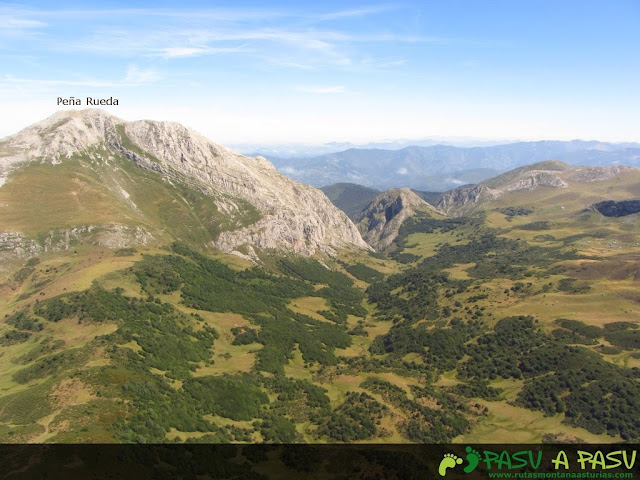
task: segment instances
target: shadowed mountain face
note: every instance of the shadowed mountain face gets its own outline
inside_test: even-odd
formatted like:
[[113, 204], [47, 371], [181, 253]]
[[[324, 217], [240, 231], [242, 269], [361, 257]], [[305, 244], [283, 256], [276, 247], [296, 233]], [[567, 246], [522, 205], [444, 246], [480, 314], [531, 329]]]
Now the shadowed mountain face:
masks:
[[616, 144], [576, 140], [571, 142], [555, 141], [525, 142], [494, 146], [465, 148], [443, 145], [424, 147], [409, 147], [398, 150], [368, 149], [350, 149], [340, 152], [309, 158], [286, 158], [268, 157], [280, 171], [297, 180], [319, 187], [347, 181], [382, 190], [393, 188], [406, 187], [419, 190], [444, 191], [463, 185], [481, 182], [503, 172], [522, 166], [548, 160], [559, 160], [573, 165], [608, 166], [624, 164], [640, 166], [640, 144]]
[[318, 190], [296, 182], [281, 174], [266, 159], [241, 156], [176, 123], [147, 121], [125, 122], [98, 110], [63, 111], [0, 142], [0, 178], [3, 186], [0, 192], [0, 220], [7, 250], [15, 253], [43, 249], [65, 248], [84, 237], [102, 245], [118, 247], [174, 238], [196, 245], [207, 245], [244, 255], [251, 254], [252, 248], [280, 248], [307, 254], [320, 250], [330, 252], [345, 245], [367, 248], [353, 223]]
[[640, 212], [640, 200], [628, 200], [626, 201], [605, 201], [594, 204], [594, 208], [606, 217], [620, 217], [634, 214]]
[[378, 190], [368, 188], [361, 185], [346, 183], [340, 183], [320, 188], [334, 204], [348, 215], [353, 221], [357, 217], [359, 213], [367, 207], [381, 192]]

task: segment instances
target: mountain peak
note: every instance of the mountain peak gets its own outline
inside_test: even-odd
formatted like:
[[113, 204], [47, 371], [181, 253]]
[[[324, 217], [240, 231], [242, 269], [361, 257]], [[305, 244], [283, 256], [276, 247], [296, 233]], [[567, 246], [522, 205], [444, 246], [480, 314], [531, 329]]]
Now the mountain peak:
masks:
[[[38, 158], [55, 163], [62, 157], [70, 157], [75, 153], [86, 151], [90, 147], [115, 138], [116, 134], [116, 125], [125, 122], [99, 109], [85, 109], [60, 111], [43, 120], [25, 128], [19, 132], [0, 141], [0, 154], [3, 158], [6, 167], [14, 163], [18, 163]], [[0, 175], [2, 172], [2, 166], [0, 162]]]
[[369, 205], [356, 219], [358, 227], [365, 241], [377, 250], [385, 250], [391, 245], [397, 236], [401, 225], [408, 218], [414, 215], [419, 210], [441, 214], [437, 209], [428, 203], [408, 188], [401, 188], [386, 191], [377, 196]]
[[[210, 244], [226, 251], [234, 251], [244, 244], [265, 248], [282, 248], [310, 255], [318, 249], [331, 253], [334, 248], [352, 245], [363, 248], [369, 248], [360, 236], [354, 224], [317, 189], [293, 181], [276, 171], [272, 164], [263, 158], [251, 158], [236, 154], [178, 123], [145, 120], [126, 122], [97, 108], [77, 111], [71, 110], [60, 112], [0, 141], [0, 186], [11, 172], [29, 163], [57, 165], [73, 161], [100, 174], [94, 176], [117, 175], [118, 162], [129, 163], [158, 175], [169, 185], [183, 185], [209, 197], [218, 211], [231, 219], [228, 226], [216, 233]], [[112, 182], [114, 192], [121, 197], [121, 178]], [[212, 221], [203, 219], [202, 226]]]

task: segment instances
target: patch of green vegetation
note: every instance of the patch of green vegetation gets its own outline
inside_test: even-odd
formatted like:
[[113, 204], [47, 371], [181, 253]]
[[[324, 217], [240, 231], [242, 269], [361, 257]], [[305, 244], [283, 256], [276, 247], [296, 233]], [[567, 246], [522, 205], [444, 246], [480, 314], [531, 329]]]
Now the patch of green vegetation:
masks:
[[234, 345], [245, 345], [253, 343], [258, 342], [259, 339], [257, 331], [255, 328], [247, 327], [235, 327], [230, 330], [235, 337], [232, 343]]
[[300, 437], [297, 432], [294, 424], [288, 419], [284, 417], [273, 415], [269, 415], [262, 421], [257, 423], [260, 433], [265, 442], [270, 443], [291, 443], [300, 441]]
[[[190, 371], [195, 369], [200, 361], [209, 361], [212, 354], [212, 348], [214, 341], [218, 336], [217, 330], [205, 325], [201, 330], [195, 330], [189, 326], [190, 322], [187, 317], [179, 312], [170, 304], [161, 304], [140, 301], [135, 298], [129, 299], [130, 312], [118, 330], [107, 338], [122, 344], [127, 343], [133, 340], [142, 348], [139, 353], [143, 358], [148, 366], [165, 372], [169, 378], [187, 378]], [[180, 362], [175, 361], [179, 358]]]
[[10, 315], [6, 315], [5, 318], [7, 324], [12, 325], [18, 330], [35, 331], [40, 331], [44, 328], [42, 324], [36, 319], [29, 315], [24, 311], [20, 311]]
[[533, 213], [533, 209], [528, 208], [524, 207], [509, 206], [507, 207], [499, 208], [496, 210], [505, 215], [508, 220], [516, 216], [525, 216], [529, 215]]
[[[584, 348], [566, 345], [543, 333], [532, 317], [520, 317], [503, 318], [494, 326], [494, 331], [480, 336], [475, 345], [470, 345], [467, 351], [469, 358], [458, 369], [459, 376], [464, 379], [482, 380], [499, 378], [525, 379], [524, 386], [517, 396], [517, 403], [527, 408], [543, 411], [547, 416], [565, 412], [565, 422], [597, 434], [619, 435], [628, 440], [637, 439], [640, 434], [640, 421], [633, 415], [627, 414], [640, 406], [640, 386], [637, 382], [637, 372], [619, 367], [603, 360], [600, 355]], [[599, 335], [596, 331], [578, 322], [563, 320], [558, 322], [569, 331], [586, 339]]]
[[402, 248], [406, 243], [406, 238], [413, 233], [447, 233], [464, 226], [473, 227], [478, 226], [482, 224], [482, 218], [460, 217], [454, 217], [442, 219], [438, 219], [431, 217], [426, 214], [419, 213], [407, 219], [401, 226], [396, 242]]
[[126, 247], [128, 248], [122, 248], [115, 250], [114, 254], [115, 256], [124, 257], [131, 256], [135, 255], [137, 251], [136, 248], [130, 247]]
[[239, 374], [237, 375], [224, 375], [215, 377], [211, 376], [187, 379], [183, 385], [184, 390], [195, 399], [200, 408], [214, 415], [218, 415], [235, 420], [250, 420], [259, 416], [263, 405], [268, 403], [268, 396], [260, 389], [260, 381], [256, 376], [248, 374]]
[[542, 235], [537, 235], [533, 237], [534, 242], [535, 241], [544, 242], [551, 241], [555, 241], [556, 239], [553, 235], [547, 234], [540, 234]]
[[466, 383], [460, 383], [452, 387], [451, 388], [451, 392], [469, 398], [480, 398], [488, 400], [498, 400], [504, 389], [491, 387], [486, 380], [476, 379]]
[[37, 346], [25, 354], [12, 360], [15, 364], [25, 364], [30, 363], [42, 356], [50, 354], [62, 348], [66, 343], [62, 340], [55, 340], [50, 337], [44, 337]]
[[421, 257], [410, 253], [402, 252], [395, 252], [390, 255], [394, 260], [402, 264], [408, 264], [413, 263], [421, 259]]
[[640, 349], [640, 331], [637, 324], [629, 322], [612, 322], [604, 325], [604, 338], [611, 344], [624, 350], [631, 350]]
[[21, 284], [36, 270], [33, 266], [26, 266], [14, 274], [12, 278], [16, 283]]
[[62, 372], [67, 371], [71, 368], [80, 364], [86, 357], [87, 352], [78, 350], [68, 350], [49, 355], [36, 361], [36, 362], [29, 366], [17, 371], [12, 377], [13, 381], [20, 384], [25, 384], [37, 379], [41, 379]]
[[53, 411], [53, 407], [50, 395], [52, 387], [52, 382], [48, 381], [32, 386], [28, 389], [20, 392], [0, 397], [0, 422], [10, 423], [17, 425], [26, 425], [35, 423], [37, 419], [49, 414]]
[[603, 336], [603, 331], [600, 327], [586, 324], [580, 321], [567, 319], [558, 319], [554, 322], [563, 328], [552, 331], [552, 335], [557, 339], [565, 343], [592, 345], [597, 344], [596, 339]]
[[334, 441], [347, 442], [370, 439], [377, 433], [377, 425], [382, 417], [387, 413], [388, 408], [366, 393], [348, 392], [347, 393], [343, 402], [332, 414], [325, 426], [321, 427], [318, 433], [327, 436]]
[[343, 264], [344, 268], [351, 274], [358, 279], [364, 281], [368, 283], [373, 283], [376, 281], [380, 280], [385, 276], [381, 272], [359, 262], [353, 265]]
[[268, 317], [257, 315], [251, 319], [261, 327], [258, 336], [258, 342], [263, 344], [263, 348], [257, 353], [258, 359], [255, 367], [259, 370], [282, 375], [284, 371], [283, 367], [291, 356], [294, 347], [297, 343], [306, 363], [319, 363], [323, 365], [336, 365], [335, 348], [345, 348], [351, 345], [351, 338], [342, 327], [316, 320], [304, 315], [281, 312], [272, 317]]
[[[318, 263], [311, 260], [288, 261], [279, 266], [295, 277], [273, 275], [257, 267], [238, 272], [219, 262], [204, 256], [182, 245], [174, 244], [172, 248], [177, 255], [146, 257], [134, 269], [137, 278], [145, 290], [151, 294], [156, 292], [169, 293], [179, 289], [184, 303], [190, 307], [203, 310], [241, 313], [262, 328], [251, 338], [265, 346], [258, 353], [257, 369], [274, 373], [283, 373], [283, 368], [294, 346], [298, 344], [306, 362], [317, 362], [328, 365], [336, 362], [333, 349], [349, 347], [351, 340], [344, 328], [322, 322], [304, 315], [294, 313], [285, 307], [291, 299], [315, 295], [327, 298], [337, 316], [346, 319], [346, 314], [361, 314], [364, 309], [360, 304], [363, 293], [351, 286], [352, 281], [344, 274], [330, 271]], [[310, 281], [330, 284], [317, 292]]]
[[74, 292], [60, 295], [38, 303], [34, 310], [35, 314], [42, 317], [51, 322], [57, 322], [65, 318], [78, 318], [80, 322], [87, 321], [99, 323], [106, 322], [114, 322], [125, 318], [129, 311], [129, 300], [121, 294], [123, 290], [118, 288], [112, 291], [105, 290], [97, 285], [90, 289], [82, 292]]
[[591, 288], [587, 282], [578, 280], [574, 278], [564, 278], [559, 281], [557, 286], [558, 290], [566, 292], [573, 294], [578, 294], [588, 292]]
[[493, 333], [488, 333], [479, 337], [476, 344], [468, 345], [467, 354], [471, 357], [459, 367], [459, 376], [464, 379], [489, 379], [493, 380], [499, 377], [506, 378], [523, 378], [519, 360], [523, 354], [544, 343], [544, 337], [534, 319], [530, 316], [506, 317], [494, 325]]
[[8, 346], [23, 343], [27, 341], [31, 335], [31, 333], [27, 331], [20, 331], [12, 329], [0, 336], [0, 346]]
[[544, 230], [548, 230], [551, 228], [548, 221], [534, 221], [536, 222], [531, 222], [526, 224], [515, 227], [516, 229], [523, 230], [539, 231]]
[[142, 262], [137, 264], [134, 271], [139, 282], [149, 294], [170, 293], [180, 289], [184, 304], [192, 308], [217, 312], [232, 312], [246, 314], [255, 314], [284, 308], [290, 299], [314, 294], [314, 288], [306, 282], [285, 277], [272, 275], [257, 267], [240, 272], [233, 270], [221, 262], [207, 257], [179, 244], [174, 244], [172, 248], [176, 255], [153, 256], [145, 256]]
[[408, 420], [401, 428], [408, 439], [415, 442], [426, 443], [445, 443], [468, 429], [470, 423], [461, 412], [463, 408], [461, 404], [451, 397], [443, 393], [437, 393], [433, 388], [412, 387], [413, 396], [417, 398], [427, 398], [435, 400], [442, 408], [430, 408], [415, 400], [409, 400], [405, 390], [391, 383], [375, 377], [371, 377], [362, 383], [361, 387], [380, 395], [383, 399], [401, 410]]

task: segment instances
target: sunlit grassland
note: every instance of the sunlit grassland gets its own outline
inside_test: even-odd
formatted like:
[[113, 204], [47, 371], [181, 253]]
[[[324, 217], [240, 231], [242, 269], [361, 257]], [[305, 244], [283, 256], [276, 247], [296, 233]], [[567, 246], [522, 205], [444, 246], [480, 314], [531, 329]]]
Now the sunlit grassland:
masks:
[[463, 244], [468, 243], [468, 240], [454, 237], [454, 231], [445, 233], [440, 232], [432, 233], [413, 233], [409, 235], [406, 240], [407, 247], [403, 249], [403, 252], [418, 256], [422, 258], [433, 256], [438, 250], [439, 245], [446, 242], [452, 243], [457, 240], [458, 240], [457, 244]]
[[115, 200], [113, 193], [101, 182], [94, 170], [85, 166], [77, 159], [70, 159], [58, 165], [47, 163], [33, 163], [13, 173], [0, 191], [0, 204], [4, 205], [0, 210], [0, 223], [5, 230], [19, 231], [29, 236], [36, 237], [39, 233], [51, 230], [82, 225], [96, 225], [113, 223], [132, 224], [141, 221], [137, 214], [123, 203]]
[[568, 434], [574, 437], [580, 438], [589, 443], [611, 443], [620, 442], [620, 438], [606, 435], [595, 435], [584, 429], [575, 427], [562, 423], [565, 414], [558, 414], [547, 418], [540, 412], [508, 404], [506, 401], [491, 402], [485, 400], [475, 399], [476, 402], [488, 408], [488, 415], [479, 417], [469, 433], [453, 438], [454, 443], [494, 443], [498, 438], [501, 443], [541, 443], [544, 434]]
[[325, 298], [317, 297], [303, 297], [292, 300], [287, 307], [294, 312], [303, 314], [320, 321], [329, 322], [327, 319], [318, 313], [320, 311], [326, 311], [330, 309]]
[[[262, 348], [261, 344], [255, 343], [244, 345], [232, 345], [234, 337], [230, 329], [245, 327], [257, 328], [239, 314], [198, 311], [199, 315], [204, 319], [206, 324], [216, 329], [219, 334], [219, 338], [214, 343], [210, 364], [201, 365], [193, 373], [194, 377], [210, 375], [218, 375], [226, 373], [246, 372], [250, 371], [255, 363], [256, 352]], [[195, 312], [197, 311], [179, 305], [180, 309], [186, 312]]]
[[297, 344], [292, 351], [289, 360], [284, 366], [284, 371], [286, 376], [296, 379], [302, 379], [312, 381], [313, 377], [313, 370], [307, 365], [303, 358], [303, 356]]

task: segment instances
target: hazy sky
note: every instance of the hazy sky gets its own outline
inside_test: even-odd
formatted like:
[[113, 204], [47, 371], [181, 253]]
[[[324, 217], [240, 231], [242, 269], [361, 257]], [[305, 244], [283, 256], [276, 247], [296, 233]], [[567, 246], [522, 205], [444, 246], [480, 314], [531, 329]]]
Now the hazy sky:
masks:
[[360, 142], [435, 136], [464, 136], [495, 139], [591, 139], [640, 142], [640, 0], [617, 1], [511, 0], [507, 1], [444, 0], [395, 2], [179, 2], [144, 1], [110, 2], [46, 2], [0, 3], [0, 137], [67, 107], [56, 107], [56, 97], [117, 97], [120, 105], [107, 110], [127, 120], [145, 118], [180, 121], [222, 144], [347, 141]]

